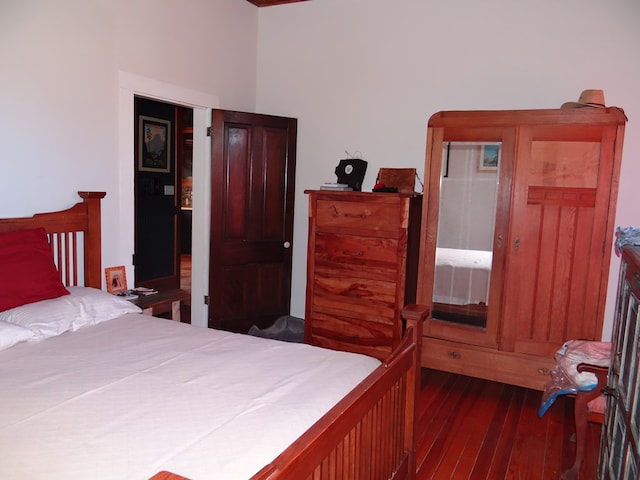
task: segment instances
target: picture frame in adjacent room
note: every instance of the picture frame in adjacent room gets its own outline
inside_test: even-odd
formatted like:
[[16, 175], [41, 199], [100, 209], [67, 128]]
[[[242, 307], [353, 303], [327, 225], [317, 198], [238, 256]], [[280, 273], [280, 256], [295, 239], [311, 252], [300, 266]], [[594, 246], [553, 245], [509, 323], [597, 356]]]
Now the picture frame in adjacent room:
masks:
[[138, 170], [143, 171], [166, 173], [170, 172], [171, 132], [171, 122], [167, 120], [140, 115], [139, 118], [139, 137]]
[[126, 291], [127, 289], [126, 271], [124, 266], [117, 266], [115, 267], [111, 267], [105, 268], [105, 274], [107, 290], [110, 293], [115, 294]]
[[480, 149], [480, 154], [478, 160], [478, 166], [477, 170], [480, 172], [487, 172], [496, 171], [498, 168], [500, 157], [500, 144], [483, 144]]

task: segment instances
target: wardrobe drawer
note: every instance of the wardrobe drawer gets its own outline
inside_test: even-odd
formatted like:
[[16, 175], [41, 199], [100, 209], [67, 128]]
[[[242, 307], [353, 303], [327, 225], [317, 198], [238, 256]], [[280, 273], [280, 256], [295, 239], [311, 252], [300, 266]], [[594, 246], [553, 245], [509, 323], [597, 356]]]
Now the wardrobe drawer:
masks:
[[554, 359], [503, 351], [431, 338], [424, 336], [423, 341], [421, 362], [423, 367], [429, 368], [496, 381], [538, 390], [543, 390], [545, 385], [549, 380], [549, 375], [555, 364]]
[[338, 202], [330, 200], [317, 199], [316, 224], [318, 229], [329, 227], [346, 228], [360, 233], [367, 230], [390, 232], [398, 232], [401, 226], [401, 216], [399, 210], [399, 204], [391, 203], [356, 202], [342, 201]]

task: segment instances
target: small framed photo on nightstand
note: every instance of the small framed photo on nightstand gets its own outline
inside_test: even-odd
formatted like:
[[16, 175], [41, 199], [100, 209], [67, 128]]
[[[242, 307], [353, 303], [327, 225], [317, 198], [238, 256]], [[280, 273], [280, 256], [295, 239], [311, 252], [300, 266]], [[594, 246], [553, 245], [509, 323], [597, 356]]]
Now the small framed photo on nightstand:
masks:
[[124, 266], [118, 266], [114, 267], [110, 267], [105, 269], [105, 273], [107, 290], [109, 293], [116, 294], [127, 290], [126, 271]]

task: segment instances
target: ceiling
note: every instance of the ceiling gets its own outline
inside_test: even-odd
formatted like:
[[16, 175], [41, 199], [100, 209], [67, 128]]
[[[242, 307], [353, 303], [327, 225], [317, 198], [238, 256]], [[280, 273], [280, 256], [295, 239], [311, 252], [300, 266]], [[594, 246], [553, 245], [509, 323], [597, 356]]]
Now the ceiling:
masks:
[[309, 1], [307, 0], [246, 0], [253, 4], [259, 7], [277, 5], [283, 4], [294, 3], [304, 1]]

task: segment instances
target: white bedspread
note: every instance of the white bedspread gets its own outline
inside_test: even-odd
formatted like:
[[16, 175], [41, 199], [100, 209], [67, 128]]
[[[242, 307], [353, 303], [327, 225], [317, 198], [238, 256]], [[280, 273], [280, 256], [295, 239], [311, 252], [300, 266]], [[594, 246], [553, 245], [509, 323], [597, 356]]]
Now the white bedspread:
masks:
[[146, 479], [161, 470], [169, 470], [192, 479], [247, 479], [274, 458], [379, 364], [377, 360], [364, 356], [194, 327], [138, 314], [129, 314], [117, 319], [35, 343], [21, 343], [0, 353], [0, 478], [13, 480], [98, 479]]

